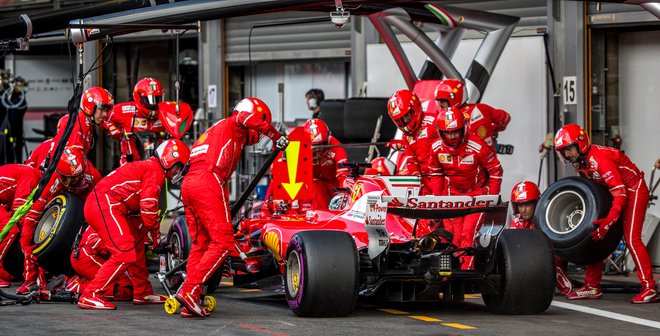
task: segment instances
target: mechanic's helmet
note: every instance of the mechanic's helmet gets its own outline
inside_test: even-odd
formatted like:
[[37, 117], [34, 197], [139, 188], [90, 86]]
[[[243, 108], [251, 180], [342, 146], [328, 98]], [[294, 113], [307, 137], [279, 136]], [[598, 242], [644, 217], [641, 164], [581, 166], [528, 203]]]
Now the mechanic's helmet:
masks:
[[435, 93], [435, 97], [436, 101], [443, 100], [448, 100], [450, 108], [456, 108], [462, 105], [467, 99], [467, 97], [464, 92], [465, 86], [463, 82], [457, 79], [452, 78], [441, 81], [436, 88]]
[[146, 77], [137, 82], [133, 91], [133, 100], [142, 111], [154, 111], [158, 110], [158, 103], [162, 101], [163, 91], [161, 83], [155, 79], [150, 77]]
[[539, 189], [535, 183], [528, 181], [524, 181], [515, 185], [512, 190], [511, 195], [511, 203], [523, 203], [527, 202], [538, 201], [540, 197], [540, 193]]
[[[97, 109], [102, 109], [110, 113], [114, 105], [114, 101], [112, 95], [108, 91], [103, 88], [99, 87], [91, 87], [86, 90], [82, 95], [80, 106], [80, 108], [86, 116], [93, 117]], [[58, 122], [58, 128], [60, 126]]]
[[379, 157], [371, 160], [371, 168], [375, 169], [378, 173], [378, 174], [386, 176], [391, 176], [395, 175], [396, 171], [396, 164], [390, 160], [384, 157]]
[[65, 147], [65, 148], [61, 155], [59, 162], [57, 163], [56, 170], [62, 179], [64, 186], [68, 188], [77, 186], [84, 176], [85, 168], [85, 158], [82, 151], [69, 147]]
[[589, 137], [586, 133], [579, 125], [575, 124], [569, 124], [562, 127], [557, 133], [554, 140], [554, 147], [556, 151], [560, 153], [563, 158], [563, 149], [569, 148], [571, 146], [575, 146], [581, 156], [585, 155], [591, 145]]
[[[451, 109], [441, 110], [438, 115], [435, 122], [436, 127], [444, 143], [452, 148], [456, 148], [464, 141], [465, 135], [465, 119], [461, 112]], [[455, 132], [460, 132], [458, 137], [452, 137], [447, 133], [453, 133]]]
[[[179, 182], [181, 173], [190, 158], [190, 151], [187, 145], [180, 140], [176, 139], [169, 139], [160, 144], [157, 148], [155, 154], [161, 166], [167, 173], [167, 177], [173, 180], [174, 183]], [[179, 166], [180, 170], [176, 175], [172, 174], [172, 170], [175, 166]]]
[[423, 112], [421, 102], [415, 93], [405, 89], [397, 91], [389, 98], [388, 105], [388, 113], [394, 123], [401, 131], [410, 135], [417, 131], [421, 123], [423, 116]]
[[271, 112], [267, 105], [260, 99], [250, 97], [252, 98], [245, 98], [239, 101], [233, 109], [231, 114], [236, 114], [242, 112], [251, 113], [256, 118], [264, 121], [268, 124], [271, 124], [272, 120]]
[[330, 131], [326, 123], [320, 119], [316, 118], [313, 118], [306, 121], [303, 126], [305, 133], [309, 135], [312, 143], [312, 145], [324, 145], [328, 144], [329, 139], [330, 135]]

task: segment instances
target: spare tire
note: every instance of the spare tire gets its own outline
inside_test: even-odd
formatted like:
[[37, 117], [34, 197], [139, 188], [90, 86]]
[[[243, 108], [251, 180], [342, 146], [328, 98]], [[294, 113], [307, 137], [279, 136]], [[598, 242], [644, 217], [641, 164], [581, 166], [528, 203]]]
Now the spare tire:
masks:
[[605, 217], [609, 212], [612, 202], [612, 197], [608, 189], [593, 181], [582, 177], [569, 177], [557, 181], [549, 186], [546, 191], [542, 194], [537, 206], [535, 215], [540, 229], [547, 235], [551, 242], [556, 254], [570, 262], [580, 265], [587, 265], [603, 260], [615, 249], [623, 234], [621, 219], [612, 227], [602, 241], [593, 241], [590, 234], [595, 228], [593, 224], [594, 220]]
[[36, 227], [33, 239], [36, 246], [33, 253], [36, 257], [40, 267], [53, 274], [70, 274], [72, 270], [70, 262], [70, 256], [75, 239], [83, 223], [84, 218], [83, 213], [83, 202], [80, 198], [72, 194], [67, 193], [57, 196], [49, 202], [42, 214], [40, 221]]

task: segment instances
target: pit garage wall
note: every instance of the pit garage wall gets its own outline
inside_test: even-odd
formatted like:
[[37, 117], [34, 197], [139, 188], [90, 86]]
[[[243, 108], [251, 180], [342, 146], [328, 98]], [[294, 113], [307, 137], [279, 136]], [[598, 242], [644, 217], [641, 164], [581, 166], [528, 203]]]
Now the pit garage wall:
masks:
[[[547, 127], [546, 78], [545, 58], [542, 36], [512, 38], [508, 43], [493, 73], [482, 102], [506, 110], [513, 117], [506, 131], [499, 135], [498, 142], [502, 144], [511, 144], [515, 146], [514, 155], [499, 155], [504, 171], [504, 176], [501, 193], [504, 200], [509, 200], [512, 187], [519, 181], [528, 180], [536, 182], [538, 178], [539, 160], [538, 147], [544, 140]], [[367, 45], [367, 91], [369, 97], [388, 97], [395, 91], [406, 87], [404, 79], [400, 74], [393, 59], [384, 44]], [[452, 61], [461, 74], [465, 74], [482, 40], [463, 40], [459, 45]], [[420, 70], [425, 58], [421, 51], [412, 43], [403, 44], [404, 50], [410, 59], [411, 64], [416, 73]], [[544, 164], [541, 191], [547, 187], [546, 169]]]

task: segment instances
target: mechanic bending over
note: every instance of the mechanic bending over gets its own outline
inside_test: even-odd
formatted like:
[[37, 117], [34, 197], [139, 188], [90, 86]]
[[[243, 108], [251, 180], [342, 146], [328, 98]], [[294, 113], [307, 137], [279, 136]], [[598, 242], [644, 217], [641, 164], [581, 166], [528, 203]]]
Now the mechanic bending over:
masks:
[[[12, 213], [26, 202], [27, 197], [36, 186], [38, 182], [40, 174], [31, 167], [26, 165], [18, 164], [7, 164], [0, 166], [0, 231], [4, 228], [11, 218]], [[2, 268], [3, 261], [9, 249], [19, 235], [19, 227], [14, 225], [0, 245], [0, 288], [4, 288], [9, 287], [12, 276]], [[24, 230], [20, 232], [21, 236], [27, 234]], [[34, 238], [30, 234], [29, 239]]]
[[389, 98], [387, 107], [389, 116], [397, 127], [403, 134], [402, 140], [394, 139], [389, 142], [387, 146], [395, 150], [403, 150], [403, 153], [399, 159], [398, 169], [398, 175], [421, 175], [422, 189], [419, 194], [424, 195], [431, 194], [431, 190], [428, 185], [429, 170], [428, 166], [431, 150], [431, 144], [437, 140], [437, 132], [433, 126], [435, 119], [435, 113], [423, 113], [421, 102], [417, 95], [412, 91], [404, 89], [397, 91]]
[[176, 297], [185, 307], [181, 313], [181, 317], [189, 317], [193, 316], [206, 317], [211, 314], [199, 304], [203, 283], [209, 279], [234, 247], [234, 233], [230, 213], [228, 195], [228, 182], [235, 169], [245, 145], [256, 144], [262, 134], [272, 139], [276, 149], [284, 150], [290, 141], [284, 134], [280, 134], [271, 124], [272, 119], [270, 110], [264, 102], [256, 98], [244, 98], [233, 109], [231, 116], [216, 123], [198, 138], [191, 149], [190, 166], [183, 183], [181, 193], [184, 205], [189, 212], [187, 216], [192, 245], [188, 258], [187, 277]]
[[147, 130], [157, 132], [163, 131], [164, 129], [159, 119], [158, 103], [162, 101], [163, 90], [160, 82], [153, 78], [148, 77], [142, 79], [135, 84], [133, 91], [133, 101], [116, 104], [110, 113], [107, 120], [103, 125], [113, 139], [120, 141], [120, 166], [132, 161], [140, 159], [135, 140], [136, 133]]
[[[596, 228], [591, 235], [592, 240], [602, 240], [610, 229], [622, 215], [625, 242], [633, 258], [642, 288], [640, 293], [631, 299], [631, 303], [650, 303], [660, 301], [653, 277], [653, 271], [648, 252], [642, 240], [642, 228], [649, 199], [649, 190], [639, 169], [622, 151], [614, 148], [596, 145], [592, 145], [585, 131], [577, 124], [564, 125], [557, 133], [554, 141], [555, 149], [566, 161], [570, 162], [581, 176], [591, 179], [608, 188], [613, 197], [612, 207], [606, 217], [595, 220], [593, 224]], [[602, 261], [587, 266], [585, 285], [567, 295], [568, 299], [599, 299], [602, 295], [600, 285], [603, 267]]]
[[[110, 257], [110, 252], [98, 234], [93, 228], [88, 226], [76, 248], [73, 249], [70, 259], [72, 268], [77, 274], [68, 279], [65, 290], [75, 293], [80, 294], [84, 293], [87, 285], [95, 276], [100, 268]], [[129, 301], [133, 299], [133, 286], [130, 278], [124, 272], [115, 284], [114, 289], [110, 288], [108, 292], [104, 293], [104, 297], [116, 301]], [[137, 218], [128, 221], [140, 220]], [[139, 214], [132, 216], [139, 217]]]
[[[473, 133], [466, 133], [465, 119], [461, 113], [452, 109], [441, 110], [435, 121], [435, 125], [440, 136], [432, 145], [432, 152], [429, 165], [430, 177], [430, 185], [433, 195], [457, 196], [498, 195], [501, 187], [503, 169], [496, 155], [484, 141]], [[484, 213], [475, 213], [463, 217], [444, 219], [444, 227], [454, 234], [453, 243], [459, 247], [466, 247], [473, 246], [475, 234], [479, 229], [484, 219]], [[462, 264], [463, 268], [472, 269], [473, 257], [465, 257]]]
[[79, 299], [77, 304], [79, 308], [104, 310], [116, 309], [116, 305], [106, 301], [104, 295], [127, 270], [134, 285], [133, 304], [155, 304], [164, 303], [166, 296], [155, 294], [148, 278], [149, 274], [146, 267], [144, 242], [147, 232], [151, 232], [152, 242], [155, 247], [159, 241], [158, 199], [166, 177], [176, 183], [181, 180], [181, 173], [191, 153], [188, 148], [181, 140], [166, 140], [156, 149], [155, 156], [143, 161], [130, 162], [113, 171], [99, 182], [85, 202], [84, 215], [88, 223], [99, 235], [110, 253], [110, 257], [100, 268]]
[[466, 119], [466, 126], [467, 132], [474, 133], [487, 143], [491, 150], [495, 152], [495, 141], [499, 132], [504, 131], [511, 119], [510, 115], [505, 111], [501, 109], [497, 109], [483, 103], [471, 104], [466, 103], [468, 98], [464, 92], [465, 88], [464, 83], [457, 79], [450, 78], [440, 82], [435, 91], [436, 105], [440, 110], [451, 108], [463, 114]]
[[[509, 228], [514, 229], [535, 229], [534, 215], [537, 204], [540, 197], [540, 191], [535, 183], [528, 181], [524, 181], [515, 185], [511, 192], [511, 204], [514, 215], [510, 224]], [[559, 257], [555, 255], [556, 282], [556, 286], [559, 291], [560, 295], [566, 295], [572, 291], [572, 284], [567, 276], [565, 272], [566, 262]]]

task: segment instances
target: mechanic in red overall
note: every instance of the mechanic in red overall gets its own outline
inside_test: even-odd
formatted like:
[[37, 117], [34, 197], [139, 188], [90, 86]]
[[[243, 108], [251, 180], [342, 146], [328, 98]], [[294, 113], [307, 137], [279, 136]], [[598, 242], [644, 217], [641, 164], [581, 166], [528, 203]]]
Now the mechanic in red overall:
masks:
[[[73, 269], [78, 274], [70, 278], [65, 289], [72, 292], [80, 294], [84, 293], [87, 285], [95, 276], [100, 268], [110, 258], [110, 252], [101, 238], [92, 227], [88, 227], [83, 234], [77, 248], [72, 251], [70, 259]], [[124, 274], [117, 281], [113, 291], [105, 293], [106, 298], [110, 296], [117, 301], [123, 301], [132, 300], [133, 296], [133, 286], [131, 280]]]
[[[163, 142], [156, 150], [155, 156], [147, 160], [131, 162], [115, 170], [97, 184], [85, 203], [84, 212], [86, 221], [99, 235], [110, 252], [110, 257], [100, 268], [79, 299], [77, 304], [79, 308], [102, 310], [116, 309], [116, 305], [106, 301], [102, 295], [112, 289], [116, 281], [123, 276], [124, 272], [128, 271], [134, 286], [133, 304], [154, 304], [163, 303], [167, 297], [153, 293], [153, 289], [148, 280], [149, 273], [146, 268], [144, 240], [148, 231], [152, 233], [154, 244], [158, 242], [159, 223], [158, 218], [158, 198], [166, 177], [172, 179], [174, 184], [181, 179], [181, 173], [190, 155], [189, 149], [182, 141], [174, 139]], [[141, 215], [137, 220], [131, 220], [135, 214]]]
[[452, 108], [462, 113], [466, 119], [467, 123], [467, 131], [477, 135], [488, 144], [492, 151], [495, 151], [495, 141], [498, 133], [504, 131], [511, 119], [510, 115], [505, 111], [501, 109], [497, 109], [483, 103], [471, 104], [466, 104], [467, 97], [464, 93], [465, 86], [463, 82], [457, 79], [450, 78], [440, 82], [436, 89], [436, 104], [440, 110], [450, 108]]
[[[625, 242], [633, 258], [642, 289], [640, 293], [631, 299], [631, 303], [650, 303], [660, 301], [653, 277], [653, 271], [648, 252], [642, 240], [642, 228], [649, 199], [649, 190], [639, 169], [622, 151], [609, 147], [592, 145], [586, 133], [579, 125], [570, 124], [563, 127], [558, 131], [554, 142], [556, 151], [561, 154], [564, 159], [572, 163], [579, 174], [596, 182], [608, 188], [613, 197], [612, 205], [606, 217], [595, 220], [593, 224], [597, 228], [591, 233], [592, 240], [602, 240], [613, 225], [621, 218], [624, 231]], [[587, 266], [585, 285], [567, 295], [568, 299], [599, 299], [602, 295], [600, 285], [602, 274], [603, 262], [598, 262]]]
[[[0, 232], [9, 221], [13, 212], [25, 203], [28, 196], [37, 185], [40, 174], [35, 170], [29, 166], [20, 164], [8, 164], [0, 166]], [[8, 251], [19, 235], [19, 226], [14, 226], [7, 235], [0, 245], [0, 288], [9, 287], [10, 285], [11, 276], [2, 268], [3, 261]]]
[[[38, 266], [36, 258], [32, 253], [36, 245], [33, 238], [35, 231], [43, 212], [50, 201], [65, 192], [70, 192], [80, 197], [84, 200], [91, 190], [96, 181], [100, 181], [100, 174], [96, 176], [86, 169], [91, 168], [86, 161], [85, 156], [78, 150], [66, 146], [56, 167], [56, 171], [38, 199], [34, 200], [34, 203], [23, 220], [22, 231], [20, 241], [25, 260], [24, 265], [24, 284], [16, 290], [19, 294], [29, 292], [29, 288], [37, 284], [39, 275]], [[97, 175], [98, 171], [94, 170]]]
[[[449, 109], [440, 111], [435, 124], [440, 137], [432, 145], [432, 153], [430, 158], [429, 169], [431, 175], [430, 184], [433, 195], [464, 196], [499, 195], [502, 179], [503, 169], [494, 152], [475, 134], [465, 132], [465, 120], [461, 113]], [[474, 213], [460, 218], [444, 219], [445, 228], [454, 234], [453, 243], [459, 247], [467, 247], [472, 246], [474, 237], [483, 222], [484, 213]], [[465, 258], [464, 267], [471, 268], [472, 258]]]
[[335, 188], [339, 188], [346, 187], [346, 183], [350, 178], [350, 169], [338, 166], [349, 161], [344, 147], [319, 148], [315, 148], [315, 146], [324, 145], [341, 145], [341, 142], [331, 135], [328, 127], [326, 123], [320, 119], [313, 118], [306, 121], [303, 125], [304, 132], [310, 136], [312, 145], [313, 159], [313, 175], [314, 193], [315, 197], [313, 201], [314, 208], [327, 209], [330, 198], [334, 195]]
[[51, 151], [51, 150], [55, 145], [54, 139], [48, 139], [35, 148], [29, 157], [26, 159], [25, 164], [31, 166], [31, 167], [40, 171], [45, 168], [45, 163], [46, 159]]
[[419, 194], [424, 195], [432, 194], [429, 185], [429, 173], [428, 166], [431, 149], [431, 144], [437, 140], [437, 132], [432, 126], [435, 121], [435, 115], [432, 113], [423, 113], [422, 106], [420, 100], [414, 92], [404, 89], [396, 92], [388, 99], [388, 113], [394, 123], [403, 134], [403, 138], [399, 140], [395, 139], [389, 142], [388, 147], [397, 150], [403, 150], [403, 158], [399, 161], [398, 170], [398, 175], [412, 175], [421, 176], [422, 188]]
[[181, 191], [183, 202], [188, 212], [187, 216], [190, 233], [193, 240], [187, 263], [187, 277], [176, 297], [185, 307], [181, 312], [182, 317], [198, 316], [203, 317], [209, 316], [210, 312], [200, 305], [200, 297], [203, 283], [209, 279], [234, 247], [233, 241], [234, 233], [230, 216], [228, 188], [228, 182], [239, 160], [244, 146], [258, 142], [259, 134], [265, 135], [272, 139], [276, 148], [283, 150], [288, 144], [288, 138], [276, 130], [271, 124], [271, 113], [266, 104], [257, 98], [244, 98], [235, 106], [231, 116], [216, 123], [198, 138], [191, 150], [190, 167], [185, 177]]
[[163, 90], [160, 82], [153, 78], [148, 77], [142, 79], [136, 83], [133, 92], [133, 101], [116, 104], [108, 117], [108, 121], [104, 125], [104, 127], [112, 138], [120, 141], [120, 167], [128, 162], [136, 161], [140, 159], [135, 140], [136, 133], [147, 130], [157, 132], [164, 130], [158, 116], [158, 103], [162, 101]]
[[[510, 225], [510, 229], [535, 229], [534, 215], [537, 204], [540, 197], [540, 192], [535, 183], [528, 181], [523, 181], [514, 186], [511, 193], [511, 203], [514, 216]], [[572, 291], [572, 284], [565, 272], [565, 262], [559, 257], [555, 255], [556, 286], [559, 291], [560, 295], [566, 295]]]

